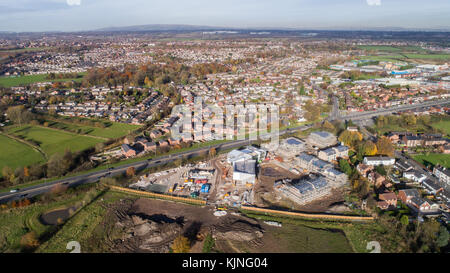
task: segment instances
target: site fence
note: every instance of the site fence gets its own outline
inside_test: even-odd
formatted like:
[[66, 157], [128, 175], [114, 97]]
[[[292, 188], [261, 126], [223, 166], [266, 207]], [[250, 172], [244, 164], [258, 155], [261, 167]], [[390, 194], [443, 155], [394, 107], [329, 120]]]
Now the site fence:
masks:
[[137, 195], [147, 197], [158, 199], [180, 202], [204, 206], [206, 205], [206, 201], [204, 200], [192, 198], [180, 197], [170, 195], [147, 192], [126, 188], [115, 186], [113, 186], [109, 187], [113, 190]]
[[350, 216], [342, 215], [320, 214], [313, 214], [294, 212], [279, 210], [268, 209], [248, 206], [241, 206], [241, 210], [260, 213], [285, 216], [292, 217], [306, 218], [313, 219], [335, 220], [340, 221], [338, 220], [345, 221], [373, 221], [375, 217], [369, 216]]

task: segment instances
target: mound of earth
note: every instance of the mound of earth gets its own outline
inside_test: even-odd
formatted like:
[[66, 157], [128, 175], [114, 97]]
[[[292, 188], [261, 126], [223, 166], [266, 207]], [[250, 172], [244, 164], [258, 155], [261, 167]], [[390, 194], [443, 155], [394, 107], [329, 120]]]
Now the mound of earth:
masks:
[[116, 248], [121, 252], [123, 251], [164, 253], [169, 252], [170, 244], [182, 231], [182, 225], [169, 218], [161, 220], [152, 219], [145, 216], [132, 214], [123, 217], [116, 223], [116, 227], [121, 228], [123, 232], [122, 238], [120, 242], [116, 242]]
[[263, 237], [263, 233], [264, 231], [260, 225], [256, 221], [246, 220], [235, 217], [229, 217], [225, 218], [217, 224], [212, 227], [212, 233], [214, 238], [219, 239], [226, 239], [238, 241], [251, 241]]

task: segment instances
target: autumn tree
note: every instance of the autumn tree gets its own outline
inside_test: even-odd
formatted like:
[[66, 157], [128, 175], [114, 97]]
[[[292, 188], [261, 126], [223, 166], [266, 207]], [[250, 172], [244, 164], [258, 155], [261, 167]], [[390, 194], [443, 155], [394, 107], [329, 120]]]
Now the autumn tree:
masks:
[[188, 238], [184, 236], [180, 235], [174, 240], [171, 247], [173, 252], [176, 253], [188, 253], [190, 249], [190, 243]]
[[310, 100], [306, 102], [304, 107], [303, 108], [305, 111], [304, 116], [306, 120], [310, 121], [314, 121], [318, 119], [319, 119], [321, 113], [320, 109], [321, 109], [319, 105], [316, 105]]
[[369, 141], [364, 142], [362, 146], [362, 151], [363, 155], [370, 156], [376, 155], [377, 153], [377, 146], [372, 141], [368, 140]]
[[210, 158], [214, 158], [216, 155], [216, 149], [215, 148], [211, 148], [209, 151], [209, 156]]
[[340, 142], [342, 142], [346, 145], [353, 147], [355, 147], [357, 142], [361, 141], [363, 137], [362, 137], [361, 133], [357, 132], [353, 132], [348, 130], [344, 130], [340, 135], [339, 138], [338, 138]]
[[133, 167], [129, 167], [128, 169], [127, 167], [126, 174], [128, 177], [132, 177], [135, 176], [136, 172], [135, 173], [135, 168]]
[[387, 137], [383, 136], [377, 140], [376, 147], [377, 145], [377, 153], [381, 155], [394, 156], [395, 149], [394, 148], [391, 142]]
[[27, 251], [32, 250], [38, 247], [39, 245], [39, 241], [37, 236], [35, 232], [33, 231], [31, 231], [22, 236], [21, 240], [21, 244], [24, 249], [25, 250]]
[[2, 172], [2, 176], [8, 181], [9, 181], [13, 178], [14, 174], [13, 170], [9, 166], [5, 166], [4, 168], [3, 166]]
[[403, 116], [402, 114], [402, 119], [405, 124], [411, 126], [416, 125], [417, 121], [416, 117], [413, 115], [404, 114]]
[[14, 106], [9, 108], [6, 112], [7, 115], [10, 120], [20, 125], [30, 122], [33, 118], [33, 117], [32, 113], [27, 110], [24, 105], [19, 105], [21, 106]]

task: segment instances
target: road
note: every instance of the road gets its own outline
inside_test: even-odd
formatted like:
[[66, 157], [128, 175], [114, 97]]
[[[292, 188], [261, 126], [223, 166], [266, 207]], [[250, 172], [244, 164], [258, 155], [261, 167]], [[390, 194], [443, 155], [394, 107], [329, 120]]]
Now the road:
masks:
[[428, 101], [420, 103], [407, 105], [403, 105], [386, 108], [372, 111], [360, 112], [355, 113], [346, 115], [340, 117], [340, 120], [354, 120], [352, 121], [367, 119], [382, 115], [386, 115], [401, 111], [410, 110], [425, 107], [436, 106], [450, 104], [450, 99], [445, 99], [439, 100]]
[[[51, 191], [56, 185], [61, 185], [71, 187], [79, 186], [79, 185], [98, 182], [102, 177], [111, 177], [124, 174], [129, 167], [133, 167], [138, 171], [165, 164], [184, 157], [188, 157], [197, 156], [208, 151], [214, 147], [217, 151], [236, 148], [246, 145], [251, 144], [252, 140], [237, 140], [230, 142], [203, 147], [191, 150], [159, 157], [154, 159], [144, 160], [123, 165], [113, 168], [97, 171], [91, 173], [64, 178], [49, 182], [21, 189], [17, 192], [8, 192], [0, 194], [0, 203], [5, 203], [24, 198], [28, 198]], [[311, 125], [306, 125], [279, 131], [279, 134], [282, 135], [297, 131], [310, 129]], [[270, 133], [263, 136], [264, 137], [270, 137]]]

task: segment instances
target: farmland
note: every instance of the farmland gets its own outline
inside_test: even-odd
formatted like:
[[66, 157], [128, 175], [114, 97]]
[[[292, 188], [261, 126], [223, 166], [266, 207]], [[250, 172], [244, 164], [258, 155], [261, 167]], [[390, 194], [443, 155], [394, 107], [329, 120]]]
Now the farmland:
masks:
[[45, 161], [43, 155], [29, 146], [25, 144], [5, 136], [0, 135], [0, 150], [2, 151], [0, 154], [0, 169], [3, 169], [3, 167], [8, 166], [14, 169], [18, 167], [26, 166]]
[[57, 82], [76, 81], [82, 81], [83, 77], [81, 76], [84, 74], [79, 74], [79, 78], [67, 79], [55, 79], [53, 80], [47, 79], [48, 74], [41, 74], [37, 75], [32, 75], [13, 77], [0, 77], [0, 86], [3, 87], [10, 87], [24, 85], [28, 85], [33, 83], [42, 82]]
[[92, 147], [96, 144], [104, 141], [97, 138], [79, 135], [72, 133], [36, 126], [25, 125], [10, 129], [8, 133], [26, 140], [35, 143], [49, 156], [58, 153], [64, 153], [67, 149], [73, 152], [81, 151]]
[[450, 54], [432, 52], [420, 47], [416, 46], [400, 46], [396, 47], [392, 46], [376, 45], [362, 45], [357, 47], [366, 50], [370, 55], [361, 57], [361, 59], [365, 59], [381, 61], [400, 62], [412, 62], [433, 61], [439, 62], [446, 61], [450, 60]]

